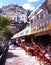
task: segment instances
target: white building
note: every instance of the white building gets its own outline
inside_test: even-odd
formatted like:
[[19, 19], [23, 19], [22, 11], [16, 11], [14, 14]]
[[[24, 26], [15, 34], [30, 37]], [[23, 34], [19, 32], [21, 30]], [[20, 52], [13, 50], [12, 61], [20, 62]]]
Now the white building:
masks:
[[17, 21], [17, 14], [13, 14], [15, 15], [11, 15], [10, 19], [14, 21]]
[[20, 22], [23, 21], [23, 22], [27, 22], [27, 15], [25, 14], [20, 14], [19, 16]]

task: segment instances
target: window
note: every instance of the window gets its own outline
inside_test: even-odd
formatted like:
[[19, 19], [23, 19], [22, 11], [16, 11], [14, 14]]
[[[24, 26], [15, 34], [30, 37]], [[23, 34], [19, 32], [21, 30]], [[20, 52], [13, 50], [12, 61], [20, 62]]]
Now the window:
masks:
[[39, 19], [39, 13], [37, 16], [37, 19]]
[[49, 5], [48, 8], [48, 13], [51, 14], [51, 5]]
[[48, 13], [46, 9], [43, 11], [43, 15], [45, 16], [49, 14]]
[[35, 14], [34, 21], [36, 21], [37, 17], [36, 19], [37, 16]]
[[33, 22], [33, 18], [31, 21], [31, 25]]
[[14, 21], [16, 19], [14, 16]]
[[40, 15], [40, 19], [44, 18], [43, 17], [43, 12], [41, 12]]

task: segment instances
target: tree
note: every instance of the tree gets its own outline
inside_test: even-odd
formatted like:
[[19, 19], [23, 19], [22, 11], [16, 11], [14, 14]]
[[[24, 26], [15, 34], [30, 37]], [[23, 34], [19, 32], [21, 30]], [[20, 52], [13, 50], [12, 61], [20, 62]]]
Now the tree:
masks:
[[29, 22], [28, 16], [30, 15], [31, 11], [29, 9], [27, 12], [27, 21]]
[[13, 34], [10, 32], [10, 28], [9, 25], [10, 27], [10, 22], [8, 18], [7, 20], [7, 18], [0, 15], [0, 32], [1, 36], [0, 34], [0, 39], [4, 40], [2, 39], [5, 38], [10, 39], [12, 37], [9, 37]]
[[9, 27], [7, 27], [5, 31], [6, 31], [4, 35], [5, 36], [7, 40], [11, 39], [11, 38], [13, 35]]
[[10, 24], [9, 20], [6, 18], [0, 15], [0, 25], [1, 29], [4, 28]]
[[27, 12], [27, 16], [29, 16], [31, 12], [29, 9]]

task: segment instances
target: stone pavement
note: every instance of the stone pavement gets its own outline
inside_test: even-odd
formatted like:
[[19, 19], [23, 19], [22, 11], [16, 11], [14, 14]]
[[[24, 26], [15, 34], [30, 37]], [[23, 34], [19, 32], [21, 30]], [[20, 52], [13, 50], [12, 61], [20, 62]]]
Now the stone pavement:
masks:
[[38, 60], [37, 59], [36, 60], [34, 56], [26, 55], [26, 52], [22, 49], [18, 47], [14, 50], [13, 48], [8, 50], [7, 57], [5, 65], [40, 65]]

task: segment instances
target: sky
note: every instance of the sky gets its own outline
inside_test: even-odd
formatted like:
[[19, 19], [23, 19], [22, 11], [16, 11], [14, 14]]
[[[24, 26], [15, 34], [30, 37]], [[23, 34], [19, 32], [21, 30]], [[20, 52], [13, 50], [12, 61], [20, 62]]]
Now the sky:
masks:
[[24, 9], [28, 9], [33, 10], [37, 8], [42, 2], [44, 0], [0, 0], [0, 8], [4, 6], [12, 4], [16, 4], [23, 7]]

